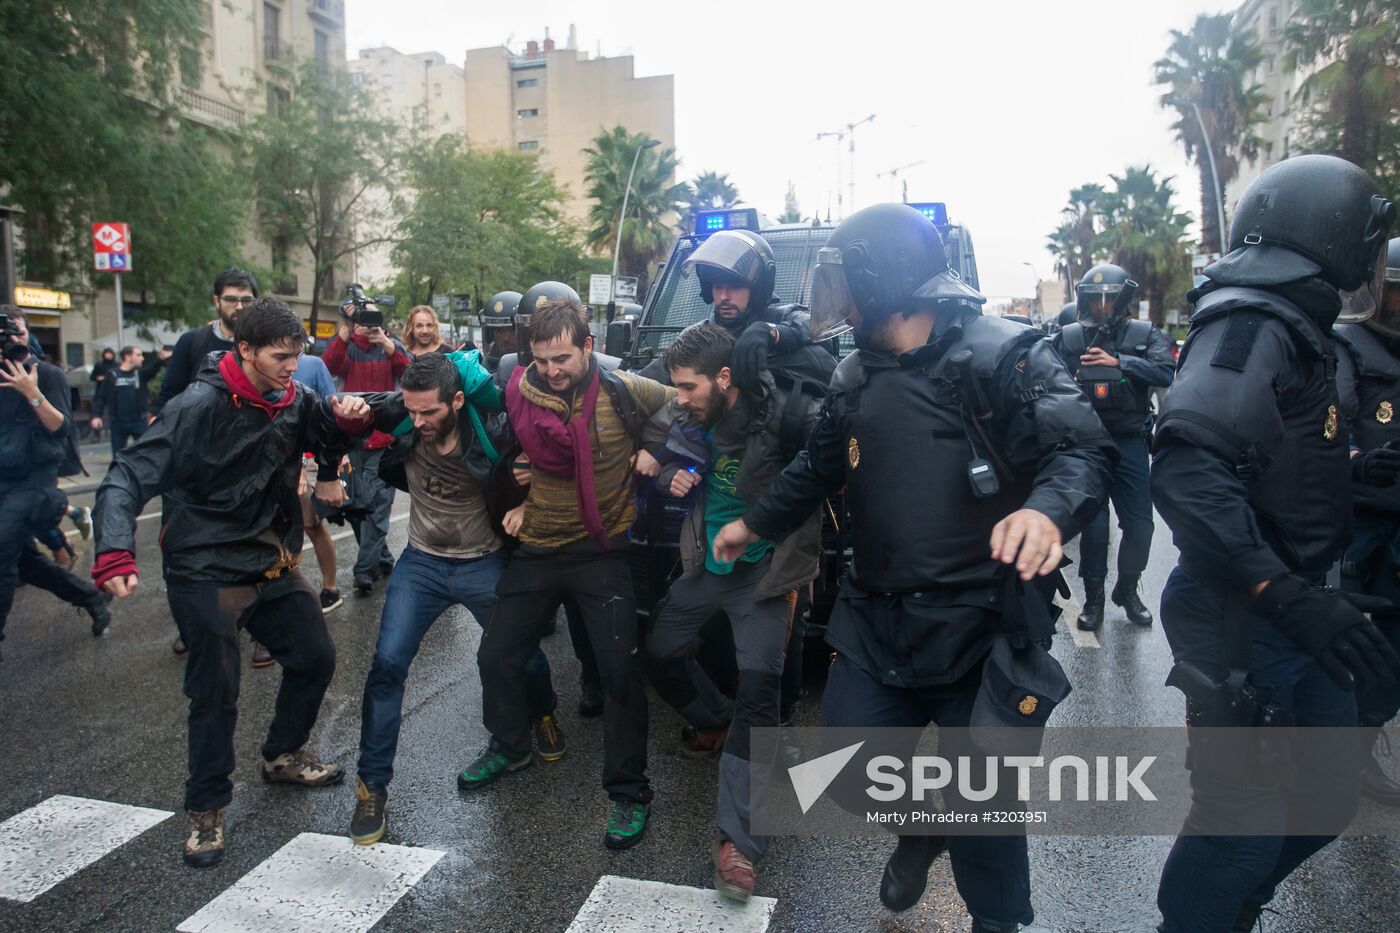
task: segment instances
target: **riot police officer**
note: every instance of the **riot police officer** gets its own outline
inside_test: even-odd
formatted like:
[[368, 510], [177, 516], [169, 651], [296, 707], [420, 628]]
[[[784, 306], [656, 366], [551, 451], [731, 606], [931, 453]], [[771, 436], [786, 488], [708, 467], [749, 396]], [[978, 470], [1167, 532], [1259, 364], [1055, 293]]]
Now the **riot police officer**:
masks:
[[1069, 302], [1062, 306], [1056, 317], [1045, 322], [1044, 329], [1047, 335], [1052, 337], [1058, 334], [1064, 327], [1076, 322], [1078, 318], [1077, 302]]
[[[1118, 576], [1111, 597], [1136, 625], [1152, 625], [1152, 615], [1138, 595], [1140, 576], [1147, 566], [1153, 533], [1153, 514], [1148, 482], [1151, 389], [1170, 385], [1175, 367], [1170, 345], [1164, 333], [1149, 322], [1131, 318], [1129, 311], [1138, 288], [1119, 265], [1103, 263], [1088, 270], [1076, 287], [1076, 321], [1063, 327], [1055, 339], [1055, 346], [1118, 446], [1119, 457], [1111, 485], [1111, 499], [1122, 533], [1117, 559]], [[1108, 511], [1106, 507], [1085, 530], [1080, 544], [1080, 572], [1085, 592], [1083, 610], [1077, 621], [1079, 629], [1096, 632], [1103, 624], [1109, 529]]]
[[[1289, 768], [1269, 764], [1278, 733], [1268, 725], [1353, 726], [1356, 721], [1355, 681], [1392, 681], [1400, 658], [1373, 623], [1336, 590], [1323, 585], [1329, 569], [1343, 556], [1350, 530], [1350, 477], [1364, 475], [1366, 459], [1350, 458], [1338, 398], [1329, 333], [1335, 321], [1365, 319], [1375, 308], [1386, 237], [1396, 212], [1364, 170], [1333, 156], [1308, 155], [1282, 161], [1253, 181], [1239, 200], [1225, 257], [1205, 269], [1207, 283], [1190, 294], [1197, 308], [1157, 429], [1151, 478], [1155, 504], [1172, 530], [1181, 555], [1162, 595], [1162, 620], [1176, 663], [1168, 682], [1186, 692], [1191, 754], [1192, 811], [1164, 866], [1158, 897], [1163, 933], [1249, 930], [1281, 881], [1348, 823], [1357, 804], [1357, 741], [1350, 730], [1301, 729], [1321, 737], [1296, 752]], [[1223, 739], [1209, 726], [1252, 726], [1250, 743]], [[1327, 825], [1334, 835], [1289, 829], [1298, 818]]]
[[[905, 204], [882, 204], [863, 209], [841, 223], [818, 255], [812, 314], [814, 339], [822, 339], [842, 320], [854, 324], [857, 350], [841, 361], [810, 442], [745, 515], [717, 533], [715, 559], [732, 560], [758, 537], [780, 540], [844, 485], [854, 554], [831, 617], [827, 638], [837, 652], [822, 700], [823, 726], [967, 726], [997, 631], [1023, 631], [1027, 622], [1002, 596], [1058, 569], [1062, 541], [1076, 534], [1103, 505], [1113, 444], [1040, 330], [981, 315], [982, 297], [951, 269], [938, 231], [925, 216]], [[922, 897], [931, 861], [946, 847], [975, 931], [1013, 931], [1032, 921], [1027, 846], [1024, 836], [902, 836], [886, 867], [879, 897], [892, 910], [907, 910]], [[1025, 704], [1043, 716], [1064, 693]]]
[[[1349, 428], [1354, 460], [1353, 473], [1361, 476], [1351, 484], [1355, 530], [1342, 565], [1342, 588], [1389, 600], [1395, 607], [1373, 611], [1372, 617], [1393, 645], [1400, 647], [1400, 491], [1396, 481], [1400, 460], [1400, 421], [1396, 417], [1396, 406], [1400, 404], [1400, 237], [1389, 242], [1381, 304], [1374, 317], [1362, 324], [1341, 324], [1334, 328], [1338, 362], [1338, 387], [1341, 411]], [[1400, 806], [1400, 785], [1386, 773], [1373, 753], [1382, 727], [1400, 711], [1400, 687], [1358, 690], [1358, 714], [1365, 741], [1360, 784], [1362, 794], [1389, 806]]]
[[507, 290], [492, 295], [478, 315], [482, 343], [485, 349], [484, 361], [488, 369], [493, 373], [497, 371], [502, 356], [517, 351], [515, 316], [522, 296], [519, 292]]

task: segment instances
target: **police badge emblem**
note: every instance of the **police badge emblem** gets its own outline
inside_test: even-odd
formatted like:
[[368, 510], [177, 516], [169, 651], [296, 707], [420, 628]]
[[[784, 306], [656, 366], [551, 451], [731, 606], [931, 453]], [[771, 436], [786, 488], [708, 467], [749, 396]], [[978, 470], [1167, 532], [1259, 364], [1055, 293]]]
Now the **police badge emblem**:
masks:
[[1038, 698], [1033, 695], [1026, 695], [1018, 704], [1017, 710], [1024, 716], [1029, 716], [1034, 714], [1038, 707]]
[[1325, 439], [1332, 440], [1336, 438], [1338, 431], [1338, 409], [1336, 405], [1331, 405], [1328, 407], [1323, 434]]
[[1394, 415], [1394, 409], [1392, 403], [1387, 400], [1381, 402], [1377, 410], [1375, 416], [1378, 423], [1385, 424], [1390, 424]]
[[848, 447], [848, 459], [849, 467], [853, 470], [858, 467], [860, 459], [860, 451], [856, 438], [852, 437], [849, 442]]

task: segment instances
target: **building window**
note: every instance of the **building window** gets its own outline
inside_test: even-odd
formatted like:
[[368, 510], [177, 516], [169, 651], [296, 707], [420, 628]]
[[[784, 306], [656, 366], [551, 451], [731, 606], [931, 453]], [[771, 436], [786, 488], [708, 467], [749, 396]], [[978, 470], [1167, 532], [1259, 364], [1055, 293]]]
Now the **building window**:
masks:
[[264, 48], [264, 58], [268, 61], [276, 61], [281, 57], [280, 44], [280, 20], [281, 12], [280, 8], [272, 4], [264, 3], [264, 30], [263, 34]]
[[539, 146], [539, 142], [536, 140], [526, 140], [528, 141], [523, 141], [518, 144], [518, 148], [521, 150], [538, 150]]
[[540, 81], [536, 78], [525, 79], [517, 80], [516, 85], [517, 88], [525, 88], [537, 86]]
[[267, 112], [274, 116], [282, 114], [286, 105], [290, 103], [290, 91], [273, 84], [268, 84], [266, 93], [267, 99]]
[[318, 68], [323, 72], [330, 66], [330, 38], [328, 34], [318, 29], [314, 33], [314, 57]]
[[442, 95], [442, 85], [439, 83], [434, 83], [434, 96], [440, 98]]
[[517, 118], [529, 118], [538, 116], [538, 108], [529, 108], [527, 109], [523, 109], [517, 110]]

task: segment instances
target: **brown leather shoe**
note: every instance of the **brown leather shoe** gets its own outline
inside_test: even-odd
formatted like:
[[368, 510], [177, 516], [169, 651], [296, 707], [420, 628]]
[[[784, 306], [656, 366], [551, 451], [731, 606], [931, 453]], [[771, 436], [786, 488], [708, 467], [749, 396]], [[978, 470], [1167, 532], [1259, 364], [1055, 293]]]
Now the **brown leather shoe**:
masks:
[[682, 756], [692, 759], [706, 759], [715, 757], [721, 754], [728, 730], [728, 726], [715, 729], [699, 730], [685, 736], [681, 741], [679, 751]]
[[224, 831], [224, 810], [222, 808], [206, 811], [188, 811], [187, 835], [183, 845], [183, 860], [192, 867], [209, 867], [221, 862], [225, 854]]
[[285, 753], [270, 761], [264, 761], [261, 770], [264, 781], [271, 783], [290, 783], [313, 787], [325, 786], [339, 783], [344, 777], [344, 770], [338, 763], [322, 763], [304, 748], [290, 753]]
[[263, 645], [255, 641], [253, 644], [253, 650], [250, 663], [253, 668], [264, 668], [273, 664], [274, 660], [267, 648]]
[[721, 840], [714, 843], [712, 849], [712, 857], [715, 867], [715, 885], [718, 892], [728, 898], [742, 902], [748, 901], [756, 886], [756, 876], [753, 862], [740, 851], [730, 840]]

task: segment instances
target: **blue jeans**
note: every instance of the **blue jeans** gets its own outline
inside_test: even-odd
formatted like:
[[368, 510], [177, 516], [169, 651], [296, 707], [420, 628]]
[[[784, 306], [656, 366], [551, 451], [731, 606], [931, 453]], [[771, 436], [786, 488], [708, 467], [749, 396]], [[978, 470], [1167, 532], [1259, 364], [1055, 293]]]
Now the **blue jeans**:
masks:
[[[1121, 456], [1111, 476], [1110, 497], [1122, 533], [1117, 558], [1118, 577], [1136, 577], [1141, 575], [1147, 566], [1153, 534], [1153, 511], [1149, 486], [1149, 464], [1148, 441], [1144, 436], [1113, 438]], [[1109, 509], [1107, 504], [1082, 532], [1080, 547], [1080, 576], [1084, 579], [1102, 580], [1107, 577], [1109, 537]]]
[[[427, 554], [406, 545], [390, 577], [374, 659], [364, 690], [358, 775], [366, 784], [389, 785], [400, 732], [404, 687], [408, 670], [429, 628], [441, 614], [456, 603], [466, 607], [484, 628], [490, 623], [497, 583], [507, 562], [503, 549], [477, 559], [448, 559]], [[532, 720], [553, 712], [556, 703], [547, 657], [537, 649], [526, 666], [528, 706]]]
[[[1229, 782], [1191, 773], [1192, 808], [1165, 863], [1158, 893], [1158, 906], [1163, 916], [1162, 933], [1229, 933], [1242, 907], [1268, 904], [1278, 884], [1304, 861], [1332, 841], [1333, 836], [1288, 835], [1289, 812], [1326, 813], [1340, 825], [1350, 819], [1358, 803], [1358, 746], [1349, 746], [1327, 755], [1316, 754], [1294, 766], [1314, 776], [1299, 789], [1283, 785], [1271, 790], [1233, 786]], [[1254, 619], [1250, 681], [1303, 727], [1348, 727], [1357, 724], [1355, 692], [1338, 687], [1308, 654], [1262, 619]], [[1163, 591], [1162, 623], [1175, 659], [1193, 661], [1210, 672], [1219, 670], [1221, 630], [1225, 614], [1225, 595], [1176, 568]], [[1242, 814], [1251, 826], [1269, 820], [1281, 828], [1276, 835], [1216, 836], [1191, 834], [1195, 824], [1221, 825]]]

